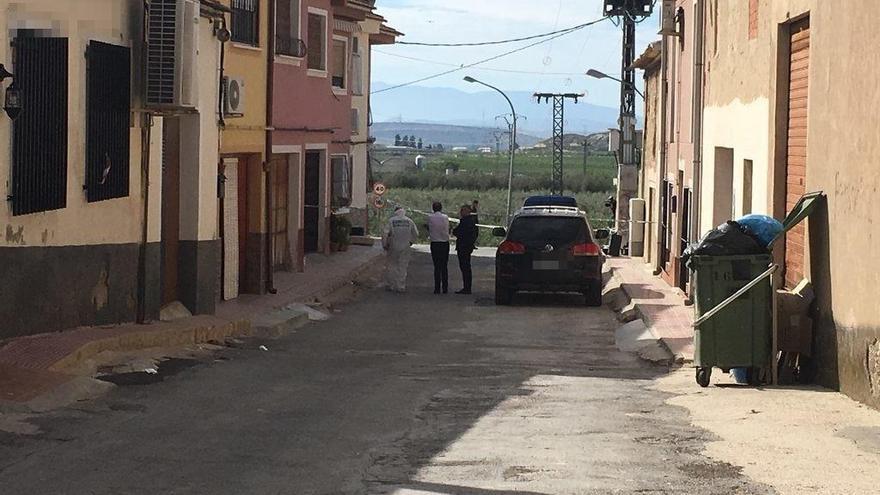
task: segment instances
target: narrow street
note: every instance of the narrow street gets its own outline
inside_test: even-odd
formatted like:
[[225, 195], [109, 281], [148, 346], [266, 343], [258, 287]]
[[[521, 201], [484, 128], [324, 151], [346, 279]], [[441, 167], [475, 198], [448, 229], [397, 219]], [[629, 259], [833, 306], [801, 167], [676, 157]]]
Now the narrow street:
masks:
[[253, 341], [221, 353], [216, 361], [187, 369], [157, 385], [123, 386], [101, 399], [39, 418], [40, 433], [33, 436], [0, 435], [0, 485], [7, 494], [166, 494], [170, 493], [351, 494], [478, 494], [692, 493], [697, 494], [772, 493], [770, 489], [741, 477], [738, 468], [702, 457], [700, 453], [710, 435], [690, 424], [684, 409], [663, 404], [668, 396], [650, 388], [653, 379], [666, 371], [615, 349], [613, 333], [617, 323], [609, 309], [581, 307], [579, 297], [521, 296], [513, 307], [497, 307], [491, 302], [492, 258], [476, 258], [477, 295], [434, 296], [430, 289], [430, 259], [420, 253], [410, 269], [410, 292], [402, 296], [371, 288], [327, 322], [312, 324], [281, 340]]

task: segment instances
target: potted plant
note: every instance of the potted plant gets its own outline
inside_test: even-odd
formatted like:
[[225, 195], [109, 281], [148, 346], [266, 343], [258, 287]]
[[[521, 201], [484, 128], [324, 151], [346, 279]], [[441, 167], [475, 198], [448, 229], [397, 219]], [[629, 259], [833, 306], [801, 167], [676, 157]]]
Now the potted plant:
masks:
[[352, 225], [350, 220], [344, 216], [336, 216], [334, 215], [332, 224], [331, 237], [331, 250], [333, 250], [334, 244], [337, 251], [347, 251], [351, 243], [351, 231]]

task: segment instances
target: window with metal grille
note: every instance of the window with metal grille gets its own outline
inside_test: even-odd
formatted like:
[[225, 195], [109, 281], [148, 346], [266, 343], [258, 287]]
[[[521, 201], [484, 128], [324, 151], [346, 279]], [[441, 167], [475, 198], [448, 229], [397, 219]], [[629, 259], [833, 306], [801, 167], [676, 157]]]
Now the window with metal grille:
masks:
[[300, 26], [300, 6], [301, 0], [276, 0], [276, 45], [275, 50], [277, 54], [296, 57], [301, 57], [304, 53], [303, 48], [305, 44], [301, 39]]
[[128, 196], [129, 192], [130, 164], [130, 109], [131, 73], [130, 48], [91, 41], [87, 49], [86, 151], [86, 182], [84, 187], [88, 201], [92, 202]]
[[62, 208], [66, 207], [68, 127], [68, 40], [64, 38], [37, 38], [20, 31], [13, 43], [15, 62], [15, 85], [20, 89], [23, 109], [20, 116], [13, 123], [11, 190], [12, 215], [19, 215]]
[[331, 56], [332, 56], [331, 65], [332, 70], [331, 75], [332, 87], [339, 89], [346, 89], [347, 77], [347, 41], [339, 39], [334, 39], [333, 42]]
[[259, 0], [232, 0], [232, 41], [251, 45], [255, 46], [259, 44]]

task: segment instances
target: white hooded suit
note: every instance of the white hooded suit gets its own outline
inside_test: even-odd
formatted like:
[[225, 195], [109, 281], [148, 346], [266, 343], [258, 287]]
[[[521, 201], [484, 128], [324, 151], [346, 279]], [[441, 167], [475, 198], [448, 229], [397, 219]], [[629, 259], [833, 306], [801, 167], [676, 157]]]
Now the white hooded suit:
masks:
[[386, 282], [389, 289], [399, 292], [405, 291], [406, 285], [407, 271], [411, 255], [411, 246], [418, 238], [419, 233], [414, 222], [406, 216], [404, 209], [400, 208], [395, 211], [394, 216], [390, 219], [384, 230], [383, 237], [383, 245], [387, 252]]

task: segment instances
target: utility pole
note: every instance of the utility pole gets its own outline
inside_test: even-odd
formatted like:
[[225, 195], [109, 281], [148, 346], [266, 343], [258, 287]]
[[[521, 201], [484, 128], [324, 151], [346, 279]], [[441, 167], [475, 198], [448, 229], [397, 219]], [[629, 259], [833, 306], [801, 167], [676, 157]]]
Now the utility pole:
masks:
[[588, 141], [585, 136], [585, 138], [583, 144], [583, 175], [586, 176], [587, 172], [587, 167], [588, 145]]
[[501, 138], [506, 134], [502, 131], [493, 131], [493, 136], [495, 140], [495, 148], [496, 156], [500, 156], [500, 150]]
[[617, 153], [618, 171], [618, 179], [616, 225], [617, 233], [622, 237], [622, 245], [626, 246], [629, 241], [629, 201], [636, 196], [638, 187], [638, 165], [635, 150], [635, 124], [636, 120], [635, 105], [636, 90], [635, 81], [635, 70], [632, 66], [635, 60], [636, 31], [635, 27], [637, 20], [644, 19], [653, 13], [654, 0], [604, 0], [604, 12], [606, 17], [619, 17], [623, 32], [622, 41], [621, 86], [619, 125], [620, 129], [620, 147]]
[[564, 191], [563, 175], [564, 169], [564, 104], [566, 99], [572, 99], [576, 104], [585, 94], [565, 93], [535, 93], [534, 97], [538, 99], [538, 103], [553, 101], [553, 163], [551, 193], [553, 195], [562, 195]]

